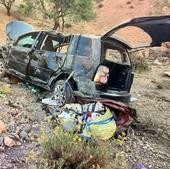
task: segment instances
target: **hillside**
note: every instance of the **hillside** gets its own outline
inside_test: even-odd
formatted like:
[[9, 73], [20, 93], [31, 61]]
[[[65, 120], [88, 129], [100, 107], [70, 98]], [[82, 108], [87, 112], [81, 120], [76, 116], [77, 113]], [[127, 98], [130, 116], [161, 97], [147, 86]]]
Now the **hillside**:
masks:
[[[143, 16], [154, 15], [166, 14], [170, 14], [170, 8], [167, 4], [169, 0], [116, 0], [118, 1], [112, 0], [103, 0], [100, 5], [96, 8], [97, 18], [93, 21], [89, 23], [84, 23], [72, 24], [72, 27], [65, 30], [68, 33], [83, 33], [94, 34], [98, 34], [102, 35], [103, 34], [112, 27], [117, 24], [127, 20], [131, 18]], [[6, 12], [3, 6], [0, 6], [0, 29], [1, 33], [0, 38], [0, 43], [4, 42], [5, 38], [5, 26], [8, 21], [12, 19], [18, 18], [26, 20], [26, 21], [31, 23], [36, 27], [37, 27], [41, 29], [49, 29], [51, 24], [46, 21], [43, 22], [39, 20], [33, 20], [30, 18], [23, 18], [23, 17], [18, 15], [18, 13], [16, 17], [16, 5], [13, 8], [11, 17], [6, 16]], [[127, 35], [127, 31], [123, 32], [123, 36]], [[131, 38], [136, 39], [136, 36]], [[16, 1], [16, 4], [18, 2], [20, 1]]]

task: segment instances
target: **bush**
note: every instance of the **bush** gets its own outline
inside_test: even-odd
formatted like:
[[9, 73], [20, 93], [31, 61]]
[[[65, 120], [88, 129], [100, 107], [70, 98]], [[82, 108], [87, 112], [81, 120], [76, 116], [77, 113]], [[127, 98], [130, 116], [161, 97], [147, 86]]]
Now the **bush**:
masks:
[[24, 0], [25, 1], [21, 1], [23, 2], [19, 5], [17, 10], [20, 15], [27, 16], [25, 17], [31, 16], [31, 15], [33, 11], [33, 2], [32, 1], [28, 1]]
[[39, 166], [39, 168], [43, 168], [64, 169], [77, 169], [106, 168], [110, 168], [109, 165], [110, 159], [109, 152], [107, 147], [104, 143], [100, 144], [95, 141], [84, 142], [80, 137], [74, 134], [71, 134], [65, 133], [58, 127], [54, 129], [54, 131], [50, 134], [51, 136], [50, 137], [46, 135], [42, 135], [39, 140], [42, 147], [42, 155], [41, 166]]
[[141, 72], [149, 70], [149, 65], [147, 59], [144, 54], [143, 52], [139, 51], [134, 51], [136, 52], [132, 52], [130, 56], [133, 68], [135, 71]]

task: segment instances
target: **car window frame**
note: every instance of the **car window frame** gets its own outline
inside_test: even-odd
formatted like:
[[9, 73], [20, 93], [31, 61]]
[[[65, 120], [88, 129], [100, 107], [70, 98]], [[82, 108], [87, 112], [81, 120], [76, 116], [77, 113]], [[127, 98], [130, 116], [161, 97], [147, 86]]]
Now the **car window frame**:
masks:
[[[128, 54], [128, 51], [124, 48], [120, 46], [120, 45], [113, 41], [103, 41], [102, 44], [102, 49], [101, 47], [102, 53], [101, 51], [102, 56], [102, 60], [107, 60], [105, 54], [106, 54], [106, 49], [110, 49], [117, 50], [121, 55], [122, 63], [118, 63], [113, 61], [108, 60], [109, 61], [117, 64], [124, 65], [129, 65], [130, 67], [131, 63], [130, 58]], [[104, 47], [105, 45], [103, 44], [107, 44], [110, 46], [108, 47]]]
[[45, 43], [45, 42], [49, 36], [50, 37], [51, 37], [53, 41], [53, 37], [55, 40], [55, 37], [57, 42], [57, 35], [46, 34], [43, 40], [39, 49], [42, 50], [44, 50], [50, 52], [60, 53], [66, 54], [62, 52], [61, 51], [61, 49], [62, 47], [67, 45], [68, 46], [67, 51], [68, 51], [70, 44], [70, 42], [63, 42], [65, 41], [61, 42], [58, 40], [58, 46], [54, 46], [52, 47], [56, 50], [54, 51], [52, 51], [43, 49], [43, 47]]
[[[39, 42], [36, 43], [37, 39], [38, 35], [39, 37], [39, 32], [30, 32], [21, 36], [15, 41], [13, 45], [17, 47], [30, 48], [28, 49], [33, 48], [34, 45], [35, 47], [35, 43], [36, 44]], [[31, 47], [27, 47], [19, 45], [17, 45], [19, 41], [25, 37], [30, 36], [32, 34], [37, 34], [33, 42], [32, 43]]]

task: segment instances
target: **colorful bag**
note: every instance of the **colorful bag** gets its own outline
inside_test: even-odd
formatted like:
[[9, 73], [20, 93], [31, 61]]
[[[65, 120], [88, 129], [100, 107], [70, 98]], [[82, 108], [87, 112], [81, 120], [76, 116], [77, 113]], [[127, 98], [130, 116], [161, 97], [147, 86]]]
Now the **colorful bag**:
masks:
[[[83, 131], [83, 136], [87, 137], [91, 137], [92, 136], [99, 139], [103, 140], [107, 140], [111, 138], [115, 134], [116, 128], [116, 124], [114, 118], [114, 116], [110, 110], [110, 109], [107, 108], [105, 113], [104, 114], [99, 116], [94, 120], [89, 120], [89, 117], [87, 117], [87, 112], [84, 119], [85, 125], [85, 127]], [[93, 115], [93, 112], [92, 113]]]

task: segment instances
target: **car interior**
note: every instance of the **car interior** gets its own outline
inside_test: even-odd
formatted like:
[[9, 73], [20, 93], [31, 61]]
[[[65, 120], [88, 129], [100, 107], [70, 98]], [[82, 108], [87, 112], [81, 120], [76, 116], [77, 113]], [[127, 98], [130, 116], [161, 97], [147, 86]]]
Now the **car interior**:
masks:
[[127, 52], [122, 48], [116, 46], [110, 43], [104, 43], [102, 49], [102, 55], [105, 57], [100, 65], [107, 66], [105, 67], [109, 68], [109, 72], [107, 84], [105, 84], [97, 86], [97, 89], [109, 92], [110, 91], [129, 91], [130, 89], [131, 83], [133, 78], [131, 72], [131, 66], [130, 61], [127, 55]]

